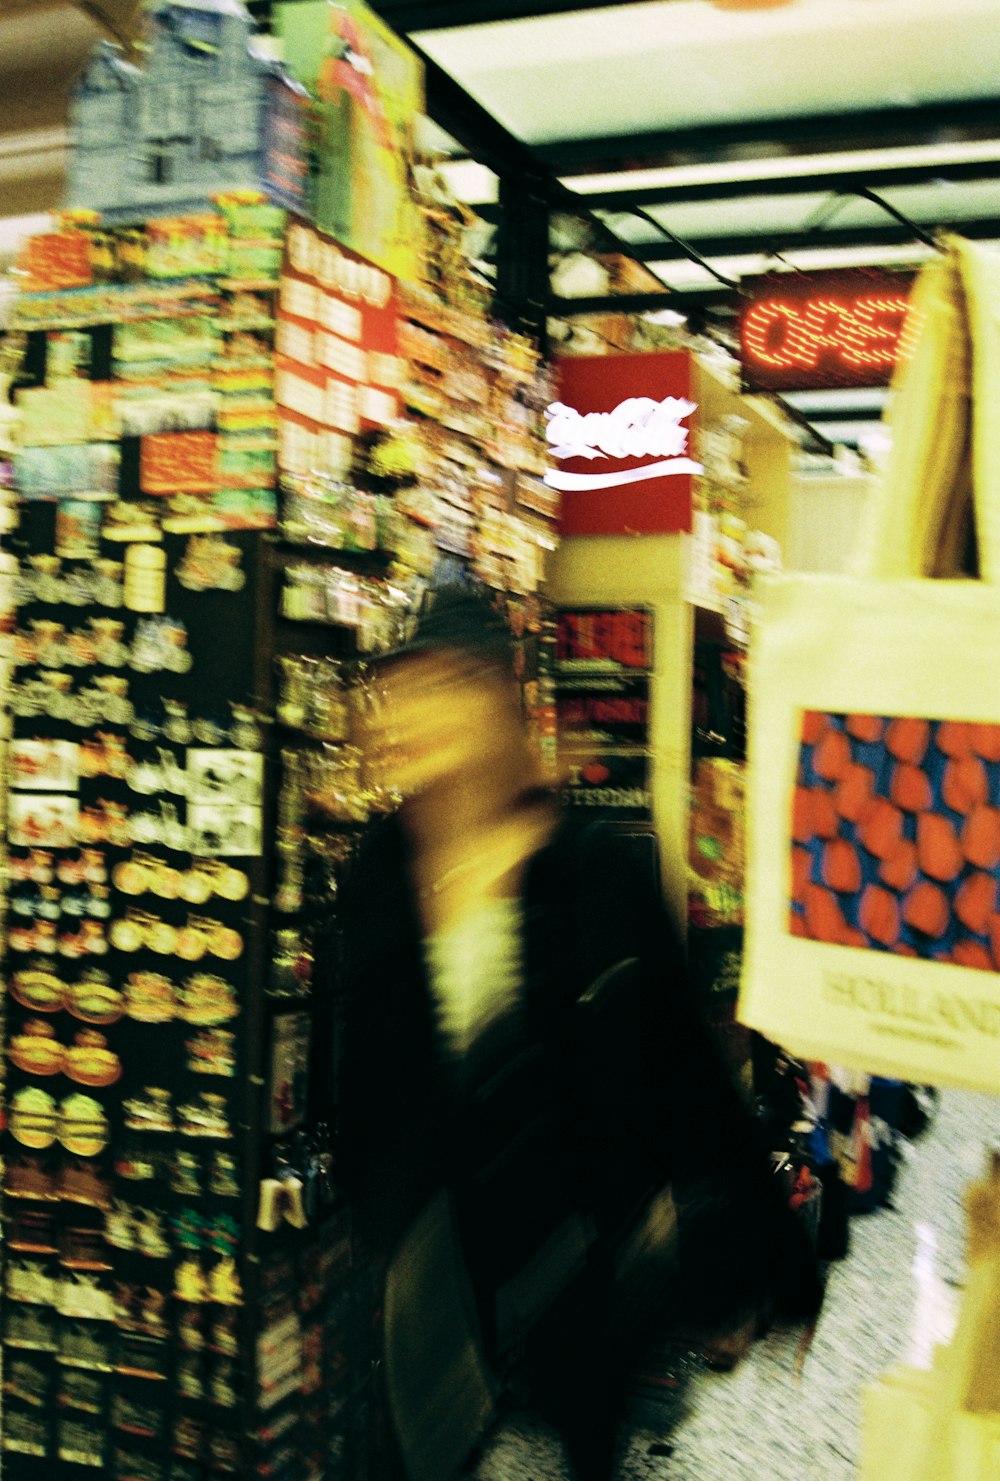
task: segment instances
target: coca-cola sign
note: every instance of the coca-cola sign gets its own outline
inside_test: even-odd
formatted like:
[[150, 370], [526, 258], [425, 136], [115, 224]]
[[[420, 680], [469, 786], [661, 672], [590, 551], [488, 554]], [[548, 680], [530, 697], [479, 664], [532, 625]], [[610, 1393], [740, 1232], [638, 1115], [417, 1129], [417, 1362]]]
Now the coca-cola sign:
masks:
[[545, 411], [550, 465], [544, 481], [564, 494], [562, 524], [564, 534], [662, 533], [690, 529], [692, 480], [703, 468], [691, 455], [691, 437], [698, 403], [690, 397], [691, 361], [686, 352], [566, 358], [558, 364], [558, 397]]

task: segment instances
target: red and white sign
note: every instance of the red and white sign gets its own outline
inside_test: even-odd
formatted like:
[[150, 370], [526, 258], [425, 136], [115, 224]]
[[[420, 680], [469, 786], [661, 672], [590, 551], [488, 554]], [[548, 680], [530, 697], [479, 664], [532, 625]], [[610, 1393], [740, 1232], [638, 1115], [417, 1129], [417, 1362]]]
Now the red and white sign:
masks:
[[632, 533], [670, 533], [691, 529], [692, 481], [703, 469], [689, 454], [698, 403], [691, 398], [692, 360], [686, 351], [563, 358], [557, 363], [557, 398], [545, 411], [549, 467], [544, 482], [562, 493], [562, 533], [566, 535], [602, 535]]
[[401, 380], [395, 279], [310, 225], [296, 220], [289, 226], [281, 278], [276, 333], [275, 397], [279, 418], [279, 464], [283, 471], [302, 472], [314, 467], [337, 466], [336, 446], [367, 428], [389, 424], [397, 415]]

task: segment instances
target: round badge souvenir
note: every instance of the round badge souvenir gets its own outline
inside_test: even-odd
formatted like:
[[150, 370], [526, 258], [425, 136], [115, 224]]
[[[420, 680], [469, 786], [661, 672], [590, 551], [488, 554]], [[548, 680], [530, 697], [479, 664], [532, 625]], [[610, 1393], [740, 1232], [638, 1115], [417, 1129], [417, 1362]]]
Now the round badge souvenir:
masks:
[[59, 1073], [64, 1067], [65, 1048], [57, 1039], [54, 1026], [49, 1022], [37, 1018], [26, 1020], [19, 1032], [11, 1036], [8, 1049], [9, 1058], [16, 1067], [32, 1075], [47, 1076]]
[[59, 891], [49, 886], [44, 886], [40, 889], [37, 907], [37, 914], [40, 919], [52, 921], [58, 920], [62, 912], [63, 906]]
[[243, 939], [239, 932], [234, 929], [222, 926], [217, 924], [212, 934], [211, 949], [213, 954], [221, 960], [230, 961], [235, 961], [243, 954]]
[[109, 979], [101, 972], [87, 972], [66, 990], [66, 1008], [73, 1016], [86, 1023], [97, 1026], [107, 1026], [120, 1020], [124, 1011], [124, 995], [111, 984]]
[[65, 1051], [65, 1074], [71, 1079], [85, 1086], [99, 1088], [115, 1084], [122, 1074], [122, 1068], [119, 1056], [109, 1049], [106, 1036], [94, 1030], [83, 1030], [76, 1034], [73, 1045]]
[[146, 931], [146, 945], [149, 950], [158, 955], [172, 955], [177, 947], [178, 933], [175, 927], [160, 919], [153, 919]]
[[36, 924], [34, 946], [36, 950], [46, 955], [55, 954], [58, 949], [58, 942], [56, 925], [53, 921], [39, 919]]
[[96, 1156], [107, 1144], [109, 1131], [107, 1118], [101, 1105], [91, 1097], [75, 1093], [64, 1099], [59, 1109], [58, 1126], [58, 1139], [66, 1150], [80, 1156]]
[[207, 903], [212, 894], [212, 880], [210, 872], [204, 865], [196, 864], [193, 868], [187, 871], [181, 876], [179, 891], [180, 896], [186, 903], [201, 906]]
[[208, 942], [205, 931], [197, 926], [188, 924], [177, 933], [175, 948], [177, 956], [188, 962], [195, 962], [201, 960], [206, 954], [208, 947]]
[[148, 880], [148, 871], [143, 864], [133, 859], [124, 861], [116, 865], [112, 874], [113, 883], [119, 892], [130, 897], [135, 897], [145, 892]]
[[10, 1104], [9, 1123], [11, 1133], [20, 1144], [33, 1150], [43, 1150], [53, 1145], [57, 1132], [57, 1111], [55, 1099], [48, 1092], [36, 1087], [26, 1087], [15, 1094]]
[[81, 850], [80, 861], [85, 882], [93, 884], [106, 884], [108, 880], [108, 871], [104, 854], [99, 849], [85, 848]]
[[126, 988], [127, 1014], [135, 1021], [153, 1024], [171, 1021], [176, 1015], [176, 1003], [173, 983], [162, 974], [150, 972], [130, 973]]
[[142, 925], [134, 918], [130, 916], [114, 921], [110, 929], [109, 938], [112, 946], [117, 950], [127, 953], [132, 953], [139, 950], [144, 942], [145, 933]]
[[193, 1026], [210, 1027], [224, 1023], [237, 1016], [239, 1009], [234, 988], [223, 979], [208, 973], [199, 973], [188, 979], [179, 995], [180, 1001], [179, 1016]]
[[75, 886], [83, 883], [84, 877], [82, 861], [78, 858], [74, 859], [67, 858], [60, 861], [56, 869], [56, 875], [61, 884]]
[[64, 985], [55, 973], [44, 969], [27, 969], [13, 974], [9, 985], [11, 996], [19, 1003], [35, 1012], [55, 1013], [63, 1007], [65, 991]]
[[47, 885], [52, 883], [54, 878], [53, 856], [51, 852], [47, 850], [33, 849], [29, 856], [29, 871], [28, 876], [32, 881], [41, 885]]
[[36, 932], [33, 924], [11, 924], [7, 934], [7, 943], [10, 951], [20, 953], [30, 952], [35, 949], [36, 941]]
[[165, 900], [176, 900], [180, 895], [182, 876], [181, 871], [160, 860], [154, 860], [150, 867], [150, 876], [148, 888], [158, 897]]
[[250, 883], [248, 876], [242, 871], [235, 868], [223, 866], [220, 870], [215, 882], [215, 891], [218, 896], [226, 901], [237, 902], [244, 900], [249, 893]]
[[112, 912], [109, 889], [103, 886], [92, 886], [84, 902], [87, 913], [96, 920], [106, 920], [110, 918]]

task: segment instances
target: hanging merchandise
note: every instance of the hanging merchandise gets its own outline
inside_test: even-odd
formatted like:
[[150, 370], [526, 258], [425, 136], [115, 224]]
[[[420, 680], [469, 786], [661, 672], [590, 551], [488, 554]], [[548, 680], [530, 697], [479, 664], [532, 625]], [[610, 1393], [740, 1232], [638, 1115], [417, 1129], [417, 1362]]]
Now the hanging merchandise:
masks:
[[[994, 589], [1000, 564], [997, 542], [1000, 459], [989, 411], [999, 350], [996, 263], [980, 248], [955, 240], [920, 276], [912, 299], [923, 330], [914, 357], [901, 373], [894, 413], [893, 458], [875, 515], [865, 579], [792, 578], [768, 583], [752, 656], [747, 962], [740, 1011], [743, 1021], [812, 1058], [922, 1083], [957, 1084], [995, 1091], [1000, 1085], [996, 1044], [1000, 1030], [997, 771], [1000, 755], [1000, 693], [994, 681], [989, 637], [1000, 616]], [[966, 579], [973, 502], [981, 581]], [[971, 418], [974, 501], [965, 460]]]
[[420, 220], [409, 187], [414, 155], [413, 131], [424, 104], [423, 63], [363, 0], [339, 0], [331, 6], [323, 0], [276, 5], [274, 23], [287, 63], [314, 96], [311, 132], [315, 154], [314, 212], [317, 225], [351, 250], [405, 281], [419, 277], [421, 258]]
[[[239, 1210], [247, 1150], [240, 1138], [247, 1045], [249, 876], [231, 857], [205, 857], [200, 808], [240, 812], [256, 845], [231, 850], [260, 875], [262, 756], [254, 750], [196, 745], [190, 720], [207, 703], [245, 707], [253, 693], [253, 655], [248, 641], [217, 652], [218, 625], [250, 635], [254, 593], [189, 593], [173, 578], [186, 550], [184, 537], [156, 529], [157, 540], [126, 545], [124, 563], [103, 553], [121, 547], [103, 504], [97, 560], [72, 562], [53, 553], [58, 527], [53, 504], [28, 500], [11, 543], [19, 561], [12, 784], [7, 826], [11, 887], [11, 960], [5, 1041], [10, 1080], [4, 1209], [6, 1242], [18, 1261], [5, 1272], [4, 1373], [19, 1372], [22, 1382], [4, 1389], [4, 1470], [55, 1461], [166, 1480], [183, 1461], [201, 1474], [238, 1473], [237, 1368], [213, 1357], [198, 1378], [177, 1354], [181, 1299], [198, 1299], [207, 1315], [240, 1306], [245, 1280]], [[154, 577], [157, 599], [128, 601], [130, 554], [153, 556], [138, 566], [142, 592]], [[27, 705], [22, 697], [47, 676], [69, 681]], [[59, 1402], [38, 1408], [36, 1378]], [[250, 553], [251, 532], [233, 536]], [[199, 1418], [184, 1406], [207, 1402]]]
[[[130, 63], [120, 48], [105, 41], [97, 47], [73, 90], [70, 118], [74, 146], [69, 161], [68, 200], [75, 207], [102, 214], [104, 220], [129, 220], [202, 209], [217, 190], [260, 190], [270, 163], [262, 150], [269, 111], [295, 108], [300, 92], [283, 68], [253, 44], [254, 24], [243, 6], [212, 0], [197, 5], [173, 0], [148, 9], [141, 68]], [[61, 286], [77, 286], [86, 276], [86, 250], [80, 242], [49, 243], [43, 237], [35, 250], [59, 267]], [[170, 235], [170, 247], [164, 251], [162, 277], [183, 277], [196, 270], [201, 247], [197, 234]], [[283, 142], [286, 155], [295, 147], [286, 137]]]
[[[394, 279], [305, 222], [293, 219], [288, 229], [286, 253], [281, 275], [276, 349], [278, 354], [276, 399], [279, 407], [280, 463], [285, 472], [302, 475], [317, 469], [350, 471], [353, 439], [362, 429], [388, 425], [397, 415], [402, 369], [397, 353], [397, 317]], [[295, 538], [307, 538], [313, 533], [304, 510], [286, 515]]]

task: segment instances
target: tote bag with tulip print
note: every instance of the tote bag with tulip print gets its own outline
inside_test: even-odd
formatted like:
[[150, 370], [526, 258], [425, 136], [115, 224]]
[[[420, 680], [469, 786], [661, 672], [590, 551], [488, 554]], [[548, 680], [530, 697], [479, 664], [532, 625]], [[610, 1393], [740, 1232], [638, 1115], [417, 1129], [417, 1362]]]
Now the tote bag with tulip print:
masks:
[[[740, 1019], [801, 1056], [913, 1081], [1000, 1091], [1000, 522], [1000, 440], [976, 413], [988, 370], [1000, 391], [999, 259], [986, 260], [965, 243], [956, 243], [923, 273], [913, 296], [923, 329], [913, 358], [895, 389], [893, 462], [875, 504], [861, 577], [777, 577], [765, 587], [749, 663], [748, 920]], [[979, 580], [960, 574], [975, 510]]]

